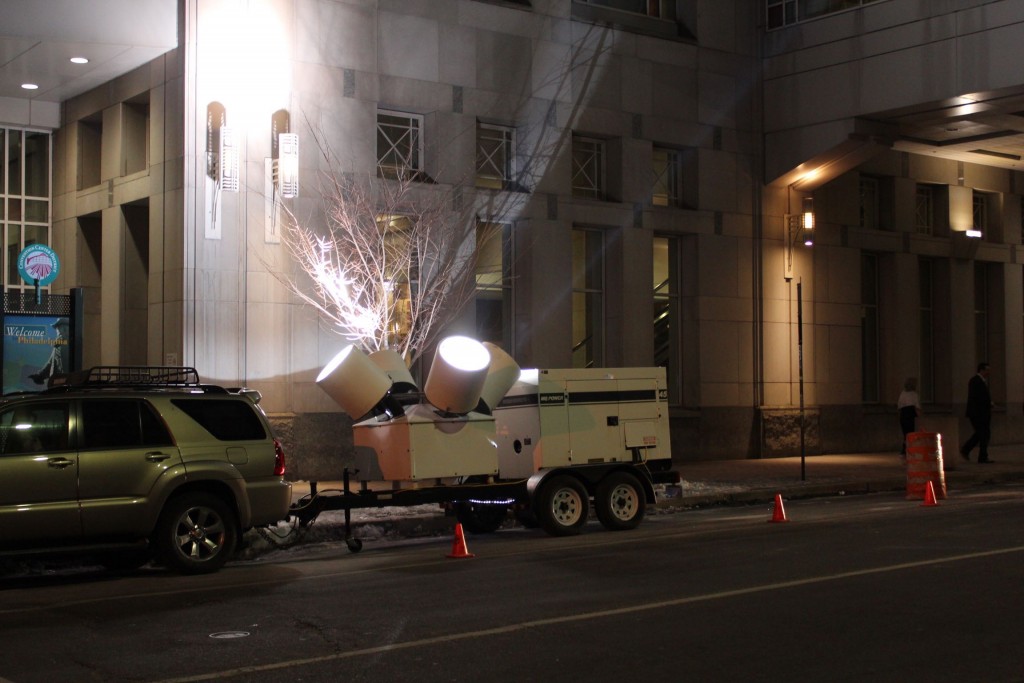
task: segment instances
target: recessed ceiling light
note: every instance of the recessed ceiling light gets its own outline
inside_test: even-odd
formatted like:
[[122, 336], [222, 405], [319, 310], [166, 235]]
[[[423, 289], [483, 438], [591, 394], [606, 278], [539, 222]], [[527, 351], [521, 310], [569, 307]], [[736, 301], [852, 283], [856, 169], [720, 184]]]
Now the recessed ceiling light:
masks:
[[70, 62], [77, 64], [85, 64], [89, 62], [89, 58], [79, 56], [75, 56], [70, 58]]
[[38, 85], [34, 83], [24, 83], [20, 86], [24, 89], [29, 90], [33, 90], [38, 89]]

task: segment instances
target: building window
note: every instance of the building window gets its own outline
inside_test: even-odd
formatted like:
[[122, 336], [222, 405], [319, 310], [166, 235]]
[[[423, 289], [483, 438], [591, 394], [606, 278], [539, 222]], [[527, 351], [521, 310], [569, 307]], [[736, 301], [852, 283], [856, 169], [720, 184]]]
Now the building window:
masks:
[[1023, 243], [1024, 241], [1024, 196], [1022, 196], [1020, 202], [1021, 229], [1021, 237]]
[[420, 254], [412, 234], [415, 224], [408, 216], [392, 214], [376, 216], [376, 220], [382, 245], [371, 245], [372, 250], [392, 255], [389, 261], [369, 268], [384, 282], [382, 294], [374, 296], [385, 299], [386, 331], [388, 346], [398, 349], [410, 330], [413, 317], [412, 296], [419, 284], [419, 268]]
[[974, 270], [974, 323], [975, 353], [977, 362], [989, 359], [989, 308], [990, 296], [988, 274], [988, 263], [976, 263]]
[[867, 229], [878, 229], [880, 225], [880, 184], [878, 178], [861, 176], [859, 185], [860, 199], [860, 227]]
[[768, 29], [772, 29], [819, 17], [827, 14], [855, 8], [878, 0], [766, 0], [766, 25]]
[[866, 403], [877, 403], [879, 399], [880, 367], [879, 325], [879, 306], [880, 302], [879, 289], [879, 259], [876, 254], [864, 253], [861, 260], [862, 335], [862, 401]]
[[508, 225], [488, 223], [478, 223], [477, 230], [476, 303], [476, 333], [479, 340], [494, 343], [510, 354], [514, 351], [513, 326], [513, 255], [512, 228]]
[[935, 271], [934, 262], [930, 259], [922, 258], [919, 262], [919, 327], [920, 331], [919, 358], [919, 390], [922, 401], [927, 402], [934, 402], [935, 368], [935, 312], [934, 308], [935, 288]]
[[5, 283], [8, 288], [21, 289], [30, 287], [21, 277], [18, 271], [18, 257], [24, 248], [32, 244], [50, 245], [50, 228], [52, 136], [44, 132], [0, 128], [0, 152], [5, 160], [0, 170], [0, 219], [2, 223], [5, 248], [4, 260]]
[[578, 0], [588, 4], [657, 18], [675, 20], [676, 16], [675, 6], [676, 0]]
[[122, 156], [122, 174], [127, 175], [147, 170], [150, 156], [149, 144], [150, 124], [150, 109], [149, 92], [138, 98], [124, 103], [122, 107], [122, 123], [123, 133]]
[[935, 212], [934, 208], [935, 200], [933, 187], [928, 185], [918, 184], [916, 188], [915, 215], [915, 231], [920, 234], [929, 235], [934, 234], [934, 218]]
[[377, 146], [378, 176], [386, 178], [411, 178], [423, 171], [423, 142], [422, 138], [423, 120], [422, 116], [398, 112], [379, 110], [377, 116]]
[[603, 140], [578, 136], [573, 136], [572, 143], [572, 192], [573, 196], [597, 199], [604, 199], [606, 190], [605, 175], [605, 144]]
[[679, 207], [684, 205], [683, 194], [683, 155], [680, 150], [657, 147], [653, 148], [653, 173], [654, 179], [652, 191], [652, 204], [656, 206]]
[[974, 191], [972, 195], [972, 213], [973, 217], [972, 224], [973, 229], [981, 232], [982, 236], [987, 237], [988, 233], [987, 229], [988, 221], [988, 205], [987, 196], [983, 193]]
[[682, 329], [679, 276], [679, 238], [655, 236], [653, 240], [653, 315], [654, 365], [665, 368], [670, 405], [682, 404], [682, 352], [681, 333]]
[[572, 368], [599, 367], [604, 364], [604, 308], [603, 304], [604, 280], [604, 254], [603, 233], [599, 230], [575, 228], [572, 232]]
[[510, 189], [513, 183], [515, 174], [514, 155], [515, 144], [514, 129], [506, 126], [478, 123], [477, 130], [476, 186], [494, 189]]

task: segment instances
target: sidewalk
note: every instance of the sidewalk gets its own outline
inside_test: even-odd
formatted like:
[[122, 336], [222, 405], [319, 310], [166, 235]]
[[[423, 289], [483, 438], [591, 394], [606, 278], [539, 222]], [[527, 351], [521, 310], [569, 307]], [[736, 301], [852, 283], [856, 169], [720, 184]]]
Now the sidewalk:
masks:
[[[801, 478], [801, 457], [793, 457], [753, 460], [700, 461], [683, 463], [676, 468], [682, 479], [679, 487], [667, 487], [654, 508], [665, 511], [714, 505], [769, 503], [779, 493], [784, 500], [837, 495], [907, 490], [906, 467], [895, 452], [807, 456], [804, 460], [804, 479]], [[352, 511], [353, 534], [359, 538], [403, 537], [448, 534], [456, 522], [435, 504], [411, 507], [362, 509]], [[944, 478], [949, 496], [955, 496], [957, 490], [985, 483], [1024, 480], [1024, 444], [989, 447], [992, 464], [978, 464], [974, 453], [971, 461], [965, 461], [954, 449], [943, 454]], [[322, 540], [343, 538], [344, 514], [338, 510], [321, 513], [313, 525], [320, 529], [316, 535]], [[310, 492], [309, 482], [293, 482], [293, 500], [298, 501]], [[318, 491], [325, 494], [341, 488], [341, 482], [317, 482]]]

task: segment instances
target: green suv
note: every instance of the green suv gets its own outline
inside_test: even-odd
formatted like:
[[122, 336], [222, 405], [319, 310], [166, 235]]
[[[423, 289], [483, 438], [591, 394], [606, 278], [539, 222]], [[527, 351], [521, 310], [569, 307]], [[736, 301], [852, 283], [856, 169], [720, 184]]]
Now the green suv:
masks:
[[284, 478], [285, 456], [258, 404], [259, 393], [201, 384], [194, 368], [136, 367], [99, 367], [58, 378], [43, 392], [4, 396], [0, 401], [0, 557], [33, 554], [98, 553], [108, 566], [140, 566], [152, 558], [181, 573], [204, 573], [219, 570], [233, 555], [243, 530], [288, 518], [292, 487]]

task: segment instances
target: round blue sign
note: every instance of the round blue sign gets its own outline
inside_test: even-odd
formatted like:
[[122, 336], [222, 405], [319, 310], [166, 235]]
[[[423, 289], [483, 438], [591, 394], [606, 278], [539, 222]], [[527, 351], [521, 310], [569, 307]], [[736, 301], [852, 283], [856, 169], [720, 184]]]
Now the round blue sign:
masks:
[[59, 260], [56, 254], [50, 247], [40, 244], [31, 244], [21, 251], [18, 258], [18, 271], [21, 276], [29, 285], [46, 286], [53, 282], [59, 273], [60, 267]]

